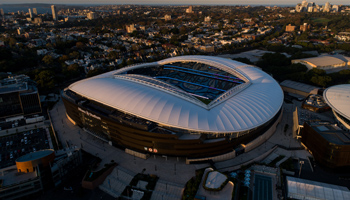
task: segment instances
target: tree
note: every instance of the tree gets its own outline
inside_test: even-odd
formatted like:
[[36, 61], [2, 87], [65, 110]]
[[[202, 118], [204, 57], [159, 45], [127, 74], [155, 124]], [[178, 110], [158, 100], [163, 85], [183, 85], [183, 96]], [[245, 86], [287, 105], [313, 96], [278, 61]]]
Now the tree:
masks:
[[55, 85], [55, 73], [53, 71], [49, 70], [43, 70], [37, 75], [36, 75], [34, 80], [36, 81], [39, 86], [45, 90], [52, 89]]
[[16, 39], [11, 37], [9, 40], [9, 45], [10, 47], [14, 47], [15, 46], [17, 42]]
[[83, 49], [85, 45], [84, 44], [83, 42], [76, 42], [76, 47], [80, 49]]
[[51, 55], [45, 55], [42, 60], [45, 64], [50, 65], [53, 63], [53, 59]]
[[79, 52], [75, 51], [74, 51], [70, 53], [69, 54], [70, 59], [71, 58], [75, 58], [78, 59], [80, 55]]

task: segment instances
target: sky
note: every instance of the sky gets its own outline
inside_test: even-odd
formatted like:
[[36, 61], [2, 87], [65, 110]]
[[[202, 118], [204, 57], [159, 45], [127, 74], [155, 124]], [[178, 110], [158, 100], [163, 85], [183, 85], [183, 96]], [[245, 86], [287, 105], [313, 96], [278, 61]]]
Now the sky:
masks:
[[[185, 5], [192, 4], [194, 5], [199, 4], [209, 4], [218, 5], [222, 4], [227, 5], [268, 5], [266, 4], [273, 5], [296, 5], [297, 3], [301, 3], [302, 0], [174, 0], [116, 0], [0, 0], [0, 4], [6, 4], [29, 3], [37, 3], [60, 4], [187, 4]], [[343, 4], [344, 5], [350, 5], [350, 0], [309, 0], [309, 2], [314, 2], [319, 5], [324, 5], [327, 1], [335, 5]]]

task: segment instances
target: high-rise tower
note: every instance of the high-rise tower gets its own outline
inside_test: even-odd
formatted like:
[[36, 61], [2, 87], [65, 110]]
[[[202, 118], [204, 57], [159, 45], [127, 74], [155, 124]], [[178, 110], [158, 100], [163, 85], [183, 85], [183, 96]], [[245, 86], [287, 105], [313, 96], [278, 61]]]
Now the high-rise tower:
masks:
[[57, 16], [56, 9], [55, 5], [52, 5], [51, 7], [53, 20], [56, 21], [57, 20]]

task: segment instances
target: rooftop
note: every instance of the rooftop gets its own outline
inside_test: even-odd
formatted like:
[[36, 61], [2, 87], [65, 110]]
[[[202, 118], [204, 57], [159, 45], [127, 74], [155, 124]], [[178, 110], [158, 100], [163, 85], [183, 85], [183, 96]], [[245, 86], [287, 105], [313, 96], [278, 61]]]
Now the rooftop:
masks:
[[25, 162], [33, 160], [36, 160], [47, 156], [55, 152], [53, 151], [55, 150], [39, 150], [41, 151], [32, 152], [28, 154], [22, 156], [16, 159], [16, 162]]
[[288, 189], [288, 196], [289, 198], [298, 199], [324, 199], [331, 200], [329, 199], [343, 200], [350, 199], [350, 192], [348, 188], [341, 186], [314, 181], [298, 178], [287, 176], [286, 179], [287, 179]]
[[[83, 97], [105, 105], [131, 115], [167, 126], [194, 131], [217, 133], [228, 133], [245, 131], [262, 125], [274, 117], [279, 111], [283, 102], [283, 93], [279, 85], [274, 79], [258, 68], [238, 62], [223, 58], [208, 56], [180, 56], [162, 60], [157, 62], [134, 65], [77, 82], [69, 86], [70, 90]], [[167, 83], [161, 82], [157, 79], [153, 81], [146, 80], [145, 78], [121, 76], [131, 70], [147, 68], [165, 65], [176, 62], [193, 62], [205, 64], [235, 75], [235, 77], [245, 81], [246, 82], [228, 90], [217, 97], [207, 105], [182, 94], [187, 92], [173, 92], [175, 86], [169, 87]], [[153, 77], [147, 76], [148, 80]], [[182, 90], [179, 86], [177, 90]]]
[[286, 87], [294, 89], [308, 93], [310, 93], [312, 90], [317, 89], [321, 89], [318, 87], [314, 86], [298, 82], [289, 80], [284, 80], [284, 81], [280, 83], [280, 85]]
[[342, 115], [346, 119], [350, 120], [350, 84], [341, 84], [343, 85], [338, 85], [327, 88], [324, 92], [324, 99], [329, 106], [338, 113]]
[[350, 62], [350, 57], [348, 57], [340, 55], [322, 55], [318, 57], [307, 58], [301, 59], [295, 59], [298, 60], [308, 62], [318, 67], [334, 65], [336, 65], [344, 63]]
[[3, 181], [2, 187], [6, 187], [14, 184], [18, 184], [22, 182], [28, 181], [29, 179], [33, 179], [37, 177], [37, 176], [36, 172], [24, 173], [19, 173], [17, 170], [17, 169], [16, 165], [14, 165], [9, 167], [1, 169], [0, 172], [0, 179], [4, 180]]
[[341, 145], [350, 145], [350, 134], [345, 132], [340, 128], [337, 126], [336, 125], [325, 122], [309, 122], [310, 126], [316, 131], [324, 138], [329, 142], [334, 144]]

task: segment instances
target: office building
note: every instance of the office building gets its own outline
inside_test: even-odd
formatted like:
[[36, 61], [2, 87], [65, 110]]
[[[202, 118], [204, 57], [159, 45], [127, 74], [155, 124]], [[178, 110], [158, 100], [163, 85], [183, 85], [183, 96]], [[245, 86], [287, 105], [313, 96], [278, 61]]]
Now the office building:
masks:
[[36, 114], [41, 113], [41, 107], [39, 95], [36, 85], [36, 83], [31, 80], [28, 76], [22, 75], [16, 76], [10, 76], [7, 78], [0, 81], [0, 119], [3, 118], [19, 116], [24, 116]]
[[29, 7], [28, 11], [29, 9], [29, 15], [31, 20], [33, 17], [33, 15], [31, 9]]
[[87, 14], [87, 18], [91, 20], [96, 19], [97, 18], [97, 14], [94, 12], [90, 12]]
[[287, 24], [285, 31], [288, 32], [294, 32], [296, 27], [297, 26], [292, 26], [290, 23], [288, 26]]
[[190, 7], [186, 9], [186, 13], [193, 13], [193, 6], [188, 6]]
[[172, 19], [171, 15], [165, 15], [164, 19], [166, 20], [164, 21], [170, 21]]
[[34, 15], [38, 15], [37, 10], [36, 8], [33, 8], [33, 13]]
[[56, 21], [57, 19], [57, 14], [55, 5], [52, 5], [51, 8], [53, 20]]

